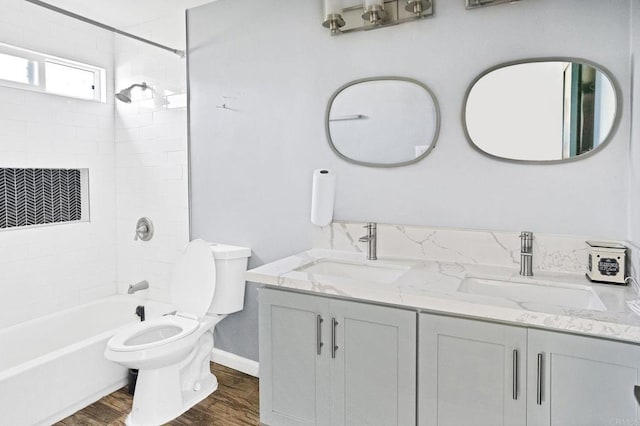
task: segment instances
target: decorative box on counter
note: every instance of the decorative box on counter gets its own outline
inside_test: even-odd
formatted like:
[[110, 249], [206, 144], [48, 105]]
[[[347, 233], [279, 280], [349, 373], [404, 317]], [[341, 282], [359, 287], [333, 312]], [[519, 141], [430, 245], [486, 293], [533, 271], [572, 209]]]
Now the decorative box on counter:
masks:
[[625, 285], [626, 271], [626, 253], [627, 247], [621, 244], [616, 243], [593, 241], [586, 241], [589, 250], [587, 271], [586, 275], [592, 281], [597, 282], [619, 284]]

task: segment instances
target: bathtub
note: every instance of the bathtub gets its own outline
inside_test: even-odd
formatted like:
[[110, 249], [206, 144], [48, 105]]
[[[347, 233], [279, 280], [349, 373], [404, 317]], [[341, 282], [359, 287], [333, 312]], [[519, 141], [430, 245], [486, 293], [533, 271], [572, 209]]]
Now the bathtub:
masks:
[[148, 319], [171, 311], [170, 305], [146, 301], [142, 302], [132, 296], [119, 295], [106, 298], [9, 327], [0, 331], [0, 425], [48, 425], [60, 420], [125, 385], [127, 377], [127, 369], [104, 359], [105, 345], [109, 338], [122, 327], [139, 319], [135, 314], [136, 305], [144, 304]]

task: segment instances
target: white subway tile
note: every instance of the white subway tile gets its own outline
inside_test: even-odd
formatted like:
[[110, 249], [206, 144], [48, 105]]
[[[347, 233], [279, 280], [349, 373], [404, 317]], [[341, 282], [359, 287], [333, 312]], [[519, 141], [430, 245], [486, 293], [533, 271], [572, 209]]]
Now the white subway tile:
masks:
[[75, 112], [63, 111], [59, 111], [56, 115], [56, 122], [65, 125], [80, 127], [98, 128], [98, 117], [94, 114], [90, 114]]
[[[0, 327], [25, 320], [116, 292], [115, 237], [115, 165], [113, 149], [114, 133], [113, 100], [104, 104], [0, 86], [0, 136], [0, 164], [16, 167], [90, 167], [92, 222], [84, 224], [57, 225], [0, 232], [0, 253], [2, 276], [0, 284], [0, 313]], [[105, 67], [109, 73], [108, 80], [113, 74], [113, 35], [20, 0], [0, 0], [0, 40], [6, 43]]]
[[0, 137], [9, 138], [19, 136], [24, 136], [26, 133], [26, 122], [17, 120], [9, 120], [0, 118]]
[[123, 112], [119, 112], [116, 116], [116, 127], [125, 129], [141, 127], [149, 126], [154, 124], [154, 113], [150, 112], [127, 113]]

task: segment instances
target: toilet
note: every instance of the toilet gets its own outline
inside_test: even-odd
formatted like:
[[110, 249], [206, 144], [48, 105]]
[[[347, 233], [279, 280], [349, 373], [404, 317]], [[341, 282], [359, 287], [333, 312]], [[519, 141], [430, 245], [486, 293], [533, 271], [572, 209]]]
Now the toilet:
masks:
[[170, 286], [171, 303], [177, 312], [134, 324], [123, 329], [109, 340], [105, 352], [105, 358], [129, 368], [139, 370], [132, 410], [125, 422], [131, 426], [153, 426], [165, 423], [177, 417], [215, 391], [218, 385], [217, 379], [210, 371], [210, 356], [213, 345], [213, 329], [226, 315], [243, 309], [247, 261], [251, 253], [249, 248], [209, 243], [202, 240], [194, 240], [188, 244], [175, 267]]

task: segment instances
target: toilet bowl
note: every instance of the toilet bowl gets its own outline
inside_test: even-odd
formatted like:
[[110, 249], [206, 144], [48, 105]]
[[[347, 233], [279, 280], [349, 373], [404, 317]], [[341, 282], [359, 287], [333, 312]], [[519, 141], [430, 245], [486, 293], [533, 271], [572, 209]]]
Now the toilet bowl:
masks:
[[245, 283], [244, 276], [250, 252], [248, 248], [206, 243], [200, 239], [189, 243], [175, 267], [170, 287], [172, 303], [177, 311], [173, 314], [134, 324], [122, 330], [109, 340], [105, 353], [106, 358], [121, 365], [139, 370], [132, 410], [125, 422], [131, 426], [153, 426], [168, 422], [183, 413], [217, 389], [217, 380], [210, 370], [209, 361], [213, 343], [213, 329], [229, 313], [236, 312], [243, 309]]

